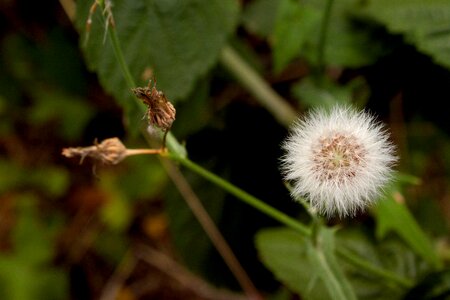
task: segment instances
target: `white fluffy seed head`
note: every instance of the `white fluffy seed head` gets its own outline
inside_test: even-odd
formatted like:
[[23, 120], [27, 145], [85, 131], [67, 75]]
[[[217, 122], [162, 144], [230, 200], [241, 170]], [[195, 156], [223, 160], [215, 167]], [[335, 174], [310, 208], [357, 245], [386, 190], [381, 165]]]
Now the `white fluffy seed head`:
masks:
[[376, 200], [380, 195], [384, 187], [392, 178], [392, 166], [396, 163], [395, 148], [389, 141], [389, 135], [382, 125], [375, 120], [373, 116], [363, 111], [359, 112], [350, 107], [336, 106], [329, 111], [321, 110], [314, 110], [294, 125], [291, 133], [283, 145], [286, 153], [282, 158], [282, 169], [286, 180], [292, 181], [293, 185], [292, 195], [294, 199], [305, 196], [313, 209], [329, 217], [336, 215], [340, 217], [352, 216]]

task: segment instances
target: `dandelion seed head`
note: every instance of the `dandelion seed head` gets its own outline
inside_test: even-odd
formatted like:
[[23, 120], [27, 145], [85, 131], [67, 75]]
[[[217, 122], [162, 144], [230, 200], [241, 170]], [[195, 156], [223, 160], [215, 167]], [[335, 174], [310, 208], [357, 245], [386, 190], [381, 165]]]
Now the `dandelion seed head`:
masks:
[[292, 132], [283, 145], [286, 152], [282, 159], [282, 169], [286, 180], [292, 181], [293, 185], [292, 195], [294, 198], [305, 197], [310, 203], [312, 208], [322, 214], [329, 216], [337, 215], [341, 217], [354, 215], [376, 200], [382, 192], [384, 187], [392, 178], [392, 167], [397, 160], [394, 147], [389, 141], [389, 135], [382, 124], [377, 122], [374, 117], [363, 111], [359, 112], [350, 107], [336, 106], [329, 111], [321, 110], [312, 111], [304, 118], [299, 120], [293, 127]]

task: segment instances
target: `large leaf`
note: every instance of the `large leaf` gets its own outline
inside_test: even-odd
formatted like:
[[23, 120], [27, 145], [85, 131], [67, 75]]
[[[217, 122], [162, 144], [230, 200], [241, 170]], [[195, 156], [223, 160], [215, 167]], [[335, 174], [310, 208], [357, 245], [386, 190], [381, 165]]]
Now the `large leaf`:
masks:
[[[144, 72], [155, 74], [158, 84], [158, 88], [164, 91], [170, 100], [175, 102], [189, 94], [193, 88], [196, 81], [203, 76], [215, 63], [228, 35], [234, 28], [238, 11], [237, 1], [205, 0], [155, 0], [151, 1], [137, 0], [118, 0], [113, 2], [113, 13], [115, 21], [115, 26], [125, 59], [133, 77], [138, 85], [147, 85], [143, 77]], [[132, 118], [136, 118], [137, 111], [133, 109], [132, 97], [110, 43], [104, 41], [105, 31], [105, 22], [98, 9], [94, 16], [89, 39], [83, 48], [88, 65], [94, 71], [98, 73], [101, 82], [105, 89], [109, 92], [125, 107], [131, 112]], [[84, 41], [86, 22], [90, 6], [94, 2], [90, 0], [77, 1], [77, 28], [81, 33]]]
[[411, 43], [416, 46], [418, 50], [431, 56], [438, 63], [450, 69], [450, 26], [448, 21], [450, 18], [450, 2], [446, 0], [372, 0], [368, 6], [368, 13], [379, 22], [385, 25], [391, 32], [404, 35], [407, 42]]
[[[291, 60], [300, 56], [307, 58], [309, 62], [314, 64], [318, 63], [319, 43], [327, 0], [306, 0], [302, 1], [282, 0], [279, 6], [274, 31], [274, 57], [276, 69], [280, 70]], [[353, 14], [360, 9], [358, 0], [333, 1], [329, 19], [326, 30], [326, 38], [324, 52], [324, 63], [331, 66], [352, 67], [364, 66], [372, 63], [385, 51], [383, 46], [372, 39], [370, 30], [363, 30], [353, 22]]]
[[277, 278], [291, 289], [301, 295], [303, 299], [357, 299], [351, 287], [337, 262], [335, 255], [334, 235], [335, 229], [322, 228], [319, 230], [317, 238], [315, 242], [290, 229], [281, 228], [279, 229], [269, 229], [260, 231], [256, 237], [256, 245], [263, 262], [274, 274]]

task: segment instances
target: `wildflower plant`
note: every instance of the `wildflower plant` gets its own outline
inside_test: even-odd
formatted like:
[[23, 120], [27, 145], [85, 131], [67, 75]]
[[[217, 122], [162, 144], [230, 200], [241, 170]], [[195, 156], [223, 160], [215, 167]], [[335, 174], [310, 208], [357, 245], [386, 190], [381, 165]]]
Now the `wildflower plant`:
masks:
[[[356, 292], [340, 263], [344, 262], [397, 289], [409, 289], [413, 284], [412, 280], [380, 265], [366, 260], [365, 256], [343, 247], [338, 247], [336, 229], [328, 226], [319, 216], [314, 215], [311, 224], [303, 223], [248, 193], [190, 160], [187, 156], [184, 148], [170, 132], [175, 118], [175, 108], [167, 99], [165, 94], [175, 96], [183, 89], [189, 92], [193, 85], [195, 76], [201, 77], [209, 65], [205, 62], [199, 69], [189, 66], [178, 71], [163, 64], [171, 59], [158, 61], [156, 47], [146, 49], [155, 66], [155, 74], [160, 75], [162, 85], [168, 87], [163, 93], [150, 84], [146, 87], [137, 87], [136, 80], [138, 72], [131, 73], [127, 62], [140, 63], [140, 59], [135, 59], [136, 52], [131, 51], [126, 58], [123, 49], [141, 49], [130, 45], [122, 47], [119, 32], [122, 21], [134, 23], [124, 17], [133, 12], [128, 5], [116, 5], [128, 13], [113, 19], [112, 1], [95, 1], [90, 10], [87, 29], [90, 30], [96, 6], [101, 8], [103, 23], [108, 27], [105, 33], [109, 38], [110, 46], [106, 51], [114, 52], [106, 55], [94, 46], [85, 51], [99, 51], [95, 54], [87, 55], [105, 83], [120, 98], [126, 91], [127, 97], [135, 96], [139, 107], [148, 117], [149, 125], [162, 129], [162, 149], [128, 149], [118, 139], [112, 138], [88, 147], [63, 149], [63, 155], [68, 156], [90, 157], [108, 164], [117, 164], [129, 155], [140, 154], [159, 154], [164, 164], [169, 160], [198, 174], [254, 208], [286, 226], [278, 231], [263, 232], [257, 236], [256, 243], [263, 262], [286, 286], [309, 299], [357, 299]], [[367, 112], [357, 110], [350, 106], [334, 106], [330, 110], [316, 109], [308, 113], [294, 124], [288, 137], [282, 146], [285, 152], [281, 160], [281, 169], [285, 180], [292, 182], [292, 195], [296, 200], [307, 199], [307, 207], [325, 216], [353, 217], [383, 196], [392, 209], [403, 220], [408, 220], [408, 229], [402, 228], [401, 224], [384, 219], [382, 235], [389, 229], [399, 234], [413, 250], [438, 269], [440, 262], [432, 250], [430, 243], [405, 208], [390, 199], [394, 191], [385, 191], [386, 187], [394, 178], [393, 167], [398, 159], [386, 128]], [[207, 47], [204, 61], [208, 62], [220, 56], [221, 61], [234, 76], [283, 124], [288, 124], [297, 113], [231, 48], [223, 45], [226, 35], [223, 31], [221, 36], [212, 34], [206, 38], [218, 38], [217, 43], [203, 43], [200, 48]], [[206, 220], [205, 211], [198, 219], [248, 297], [254, 299], [260, 299], [261, 295], [239, 263], [211, 220]], [[176, 167], [171, 165], [167, 169], [179, 190], [190, 199], [195, 195]], [[233, 15], [236, 11], [234, 6], [221, 1], [204, 2], [204, 6], [212, 10], [225, 7], [228, 14]], [[111, 76], [99, 62], [98, 57], [109, 59], [107, 65], [123, 75], [123, 81]], [[323, 25], [320, 47], [319, 71], [323, 71], [326, 35]], [[223, 22], [229, 30], [233, 27], [229, 18], [218, 19], [209, 21]], [[187, 52], [184, 48], [179, 51], [164, 51], [184, 55], [196, 53], [195, 49]], [[178, 43], [172, 47], [184, 47], [195, 39], [189, 37], [186, 43]], [[173, 78], [180, 75], [187, 84], [181, 85]], [[127, 116], [133, 124], [133, 110], [129, 108]], [[148, 27], [153, 30], [154, 23], [147, 23], [138, 30]], [[181, 34], [182, 39], [197, 32], [185, 30], [190, 34]], [[130, 38], [130, 42], [141, 43], [141, 38]], [[201, 207], [201, 202], [196, 202], [190, 209]], [[171, 20], [171, 16], [154, 14], [159, 17]], [[190, 63], [191, 57], [176, 60]], [[186, 13], [186, 21], [193, 16], [181, 10], [181, 14]], [[80, 1], [82, 7], [89, 7], [86, 1]], [[320, 293], [320, 297], [311, 293], [312, 289]], [[157, 10], [162, 8], [149, 7], [148, 11]], [[132, 106], [131, 102], [125, 102], [124, 107]], [[173, 30], [176, 34], [171, 38], [176, 39], [179, 31]], [[195, 15], [195, 25], [201, 24]], [[133, 66], [134, 71], [145, 67]], [[143, 131], [144, 136], [148, 139], [148, 131]], [[328, 1], [327, 10], [333, 1]], [[414, 238], [407, 236], [412, 231]], [[216, 28], [204, 26], [208, 30]], [[329, 11], [324, 15], [330, 18]]]
[[397, 159], [394, 153], [394, 147], [389, 140], [389, 135], [381, 123], [377, 123], [373, 116], [365, 112], [346, 106], [335, 106], [329, 111], [322, 109], [314, 110], [298, 121], [292, 128], [292, 132], [283, 145], [286, 153], [282, 160], [282, 169], [286, 179], [293, 182], [292, 196], [296, 199], [306, 197], [313, 209], [327, 216], [337, 215], [341, 217], [352, 216], [358, 211], [363, 209], [378, 199], [384, 186], [392, 179], [392, 166]]

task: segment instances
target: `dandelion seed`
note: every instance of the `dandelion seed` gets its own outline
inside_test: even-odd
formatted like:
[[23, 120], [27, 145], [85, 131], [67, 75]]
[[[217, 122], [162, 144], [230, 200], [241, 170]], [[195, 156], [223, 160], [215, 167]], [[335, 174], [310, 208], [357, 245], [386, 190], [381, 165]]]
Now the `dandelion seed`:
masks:
[[374, 117], [363, 111], [359, 112], [352, 108], [348, 107], [335, 106], [331, 111], [317, 110], [312, 112], [294, 125], [292, 132], [283, 145], [286, 152], [282, 159], [282, 168], [286, 180], [291, 180], [293, 184], [292, 196], [295, 198], [304, 197], [309, 201], [312, 208], [322, 214], [329, 216], [337, 215], [341, 217], [354, 215], [375, 201], [381, 195], [383, 188], [392, 178], [392, 167], [398, 159], [394, 153], [395, 148], [389, 141], [389, 135], [382, 124], [375, 121]]

